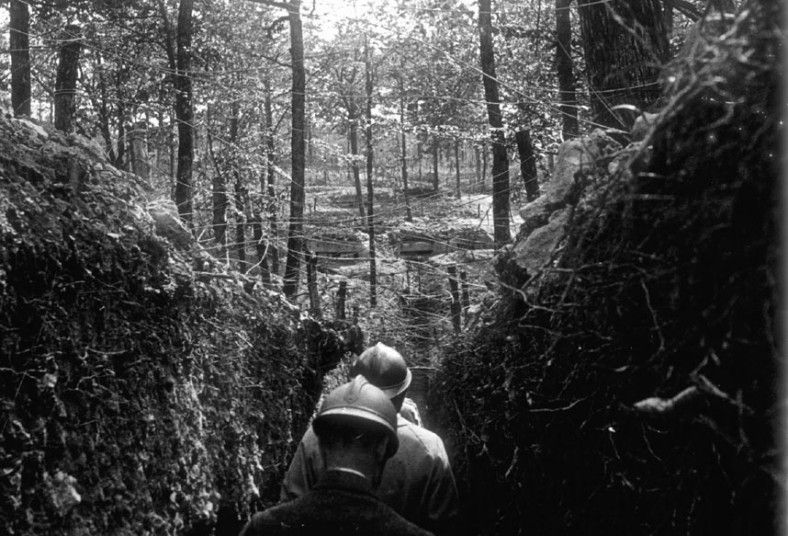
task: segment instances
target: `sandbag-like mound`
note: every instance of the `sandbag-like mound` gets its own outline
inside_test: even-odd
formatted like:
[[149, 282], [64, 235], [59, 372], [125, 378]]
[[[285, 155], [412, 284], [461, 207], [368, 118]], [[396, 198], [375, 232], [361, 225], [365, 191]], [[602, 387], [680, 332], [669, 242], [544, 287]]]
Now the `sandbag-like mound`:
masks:
[[[277, 498], [278, 484], [320, 388], [321, 366], [336, 363], [344, 351], [341, 340], [312, 322], [302, 323], [293, 307], [217, 264], [210, 256], [182, 243], [175, 249], [170, 240], [188, 241], [188, 234], [162, 226], [169, 239], [159, 237], [154, 222], [143, 207], [143, 189], [132, 176], [110, 167], [96, 148], [76, 137], [66, 137], [28, 122], [1, 117], [0, 122], [0, 452], [0, 525], [4, 534], [176, 534], [211, 525], [219, 508], [244, 515], [255, 504], [269, 504]], [[236, 518], [220, 519], [231, 532]]]
[[634, 154], [627, 165], [615, 165], [616, 155], [604, 155], [574, 178], [585, 193], [564, 208], [563, 238], [556, 238], [552, 254], [538, 267], [503, 259], [505, 291], [495, 310], [496, 320], [470, 333], [449, 350], [434, 387], [435, 401], [450, 424], [451, 448], [475, 534], [579, 535], [774, 534], [777, 525], [778, 483], [782, 481], [777, 438], [779, 361], [776, 339], [778, 259], [778, 157], [780, 149], [780, 9], [777, 2], [752, 1], [719, 40], [699, 42], [694, 55], [676, 68], [666, 105], [643, 144], [625, 149]]

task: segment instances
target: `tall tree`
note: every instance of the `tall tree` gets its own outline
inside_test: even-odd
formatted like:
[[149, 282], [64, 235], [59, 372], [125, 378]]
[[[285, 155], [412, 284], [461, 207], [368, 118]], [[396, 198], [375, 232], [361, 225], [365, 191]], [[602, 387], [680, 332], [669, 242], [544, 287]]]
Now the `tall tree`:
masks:
[[431, 145], [432, 160], [433, 172], [432, 176], [433, 186], [433, 190], [438, 193], [439, 187], [439, 139], [437, 134], [433, 134], [431, 139], [432, 147]]
[[227, 258], [227, 212], [228, 200], [224, 170], [218, 161], [213, 142], [212, 107], [209, 106], [206, 113], [207, 133], [207, 145], [210, 157], [214, 167], [214, 171], [212, 179], [212, 223], [214, 239], [217, 245], [217, 257], [225, 263]]
[[272, 91], [270, 77], [265, 77], [264, 82], [265, 98], [264, 103], [266, 160], [267, 204], [269, 224], [272, 238], [267, 255], [270, 259], [270, 271], [275, 274], [279, 274], [279, 251], [276, 245], [276, 241], [278, 233], [277, 212], [277, 208], [275, 186], [275, 145], [272, 103]]
[[[400, 130], [400, 144], [401, 176], [403, 187], [403, 193], [406, 211], [406, 221], [412, 222], [412, 212], [410, 204], [408, 188], [407, 142], [405, 127], [405, 89], [403, 76], [401, 72], [398, 77], [399, 91], [399, 108]], [[402, 58], [399, 65], [404, 69]]]
[[562, 133], [564, 139], [569, 139], [578, 135], [578, 113], [575, 80], [571, 50], [571, 28], [570, 7], [572, 0], [556, 0], [555, 6], [556, 28], [556, 57], [555, 61], [558, 84], [558, 109], [561, 115], [562, 123]]
[[374, 308], [377, 304], [376, 285], [377, 287], [375, 237], [374, 206], [373, 171], [373, 136], [372, 119], [373, 83], [373, 69], [371, 64], [369, 38], [365, 36], [364, 52], [366, 107], [366, 161], [367, 191], [368, 199], [367, 214], [370, 260], [370, 306]]
[[333, 69], [338, 94], [347, 114], [348, 130], [348, 141], [351, 158], [350, 165], [355, 188], [357, 206], [361, 219], [365, 218], [365, 213], [359, 164], [358, 127], [361, 114], [358, 103], [359, 84], [360, 80], [358, 69], [358, 52], [355, 48], [352, 56], [339, 59], [340, 64]]
[[539, 188], [537, 180], [536, 159], [533, 143], [531, 137], [530, 130], [526, 128], [522, 128], [515, 133], [515, 139], [519, 155], [521, 175], [524, 182], [527, 200], [532, 201], [539, 196]]
[[291, 58], [292, 73], [291, 116], [292, 125], [291, 134], [291, 178], [290, 201], [290, 222], [288, 232], [287, 255], [284, 278], [283, 291], [288, 298], [294, 296], [298, 286], [301, 259], [303, 255], [304, 244], [303, 233], [304, 193], [305, 179], [305, 140], [304, 136], [305, 118], [305, 94], [306, 88], [305, 77], [303, 38], [300, 12], [301, 0], [291, 0], [286, 5], [290, 30]]
[[668, 58], [669, 53], [666, 28], [659, 0], [613, 0], [602, 2], [595, 0], [577, 0], [589, 87], [591, 106], [595, 122], [615, 128], [625, 128], [629, 126], [628, 119], [612, 108], [618, 105], [629, 104], [642, 109], [654, 102], [661, 95], [658, 79], [661, 66]]
[[186, 224], [191, 227], [193, 222], [192, 193], [192, 180], [194, 152], [194, 125], [193, 94], [191, 74], [193, 14], [193, 0], [180, 0], [176, 36], [175, 73], [174, 85], [175, 89], [175, 112], [178, 125], [178, 151], [175, 193], [175, 201], [179, 214]]
[[78, 73], [79, 56], [82, 44], [80, 27], [73, 25], [68, 25], [64, 30], [60, 42], [59, 57], [55, 90], [54, 107], [55, 111], [54, 124], [56, 129], [66, 132], [72, 132], [76, 101], [76, 85]]
[[503, 130], [503, 122], [500, 107], [500, 100], [495, 67], [495, 62], [492, 35], [491, 4], [490, 0], [479, 0], [479, 15], [478, 22], [480, 41], [480, 58], [485, 98], [491, 135], [493, 161], [492, 168], [494, 241], [495, 247], [499, 248], [511, 240], [509, 226], [510, 210], [508, 161]]
[[10, 5], [9, 32], [9, 39], [11, 62], [11, 97], [14, 116], [31, 116], [31, 86], [30, 65], [29, 32], [29, 16], [28, 3], [21, 0], [11, 0]]
[[240, 156], [237, 149], [238, 145], [240, 113], [240, 103], [238, 99], [234, 99], [231, 104], [231, 110], [228, 146], [231, 163], [230, 167], [234, 177], [235, 231], [235, 255], [239, 272], [245, 272], [247, 268], [246, 263], [246, 231], [247, 219], [246, 208], [247, 190], [243, 180], [243, 176], [239, 169], [238, 161]]
[[454, 149], [455, 164], [456, 186], [456, 195], [457, 199], [461, 199], [461, 182], [460, 159], [460, 146], [461, 142], [459, 138], [455, 140]]

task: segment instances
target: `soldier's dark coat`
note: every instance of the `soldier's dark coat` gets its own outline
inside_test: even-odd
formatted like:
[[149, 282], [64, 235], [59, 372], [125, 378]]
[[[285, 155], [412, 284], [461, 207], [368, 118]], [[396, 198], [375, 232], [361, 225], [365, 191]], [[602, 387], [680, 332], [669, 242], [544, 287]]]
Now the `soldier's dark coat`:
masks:
[[377, 498], [368, 481], [361, 476], [341, 471], [327, 471], [315, 486], [301, 497], [254, 515], [241, 532], [240, 536], [284, 535], [291, 536], [350, 536], [354, 535], [407, 536], [431, 536], [433, 535], [406, 520]]

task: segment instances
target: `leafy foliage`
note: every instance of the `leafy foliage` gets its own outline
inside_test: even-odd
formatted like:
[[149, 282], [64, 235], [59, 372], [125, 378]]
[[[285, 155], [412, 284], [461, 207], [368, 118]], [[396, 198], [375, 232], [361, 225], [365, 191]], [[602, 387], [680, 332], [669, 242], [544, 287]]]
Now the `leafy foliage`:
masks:
[[99, 157], [100, 150], [77, 137], [66, 138], [26, 122], [0, 118], [0, 315], [0, 455], [1, 523], [8, 534], [172, 534], [212, 522], [221, 506], [244, 515], [255, 504], [269, 504], [277, 498], [279, 481], [320, 389], [321, 372], [338, 361], [346, 349], [338, 335], [314, 323], [302, 324], [296, 309], [237, 275], [226, 272], [207, 254], [174, 249], [154, 232], [153, 222], [142, 207], [143, 191], [132, 176], [116, 170]]

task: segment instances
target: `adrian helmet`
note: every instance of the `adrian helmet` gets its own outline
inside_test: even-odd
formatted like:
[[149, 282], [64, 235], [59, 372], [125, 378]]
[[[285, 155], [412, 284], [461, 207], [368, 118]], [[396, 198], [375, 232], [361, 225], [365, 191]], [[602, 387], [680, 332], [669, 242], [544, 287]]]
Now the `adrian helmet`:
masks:
[[338, 427], [356, 429], [361, 433], [371, 431], [386, 435], [389, 439], [387, 453], [387, 457], [392, 456], [398, 448], [397, 427], [397, 414], [396, 410], [386, 394], [362, 376], [356, 376], [353, 380], [336, 388], [326, 396], [316, 417], [313, 422], [313, 428], [318, 436], [329, 433], [332, 427]]

